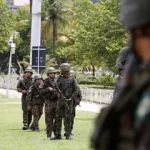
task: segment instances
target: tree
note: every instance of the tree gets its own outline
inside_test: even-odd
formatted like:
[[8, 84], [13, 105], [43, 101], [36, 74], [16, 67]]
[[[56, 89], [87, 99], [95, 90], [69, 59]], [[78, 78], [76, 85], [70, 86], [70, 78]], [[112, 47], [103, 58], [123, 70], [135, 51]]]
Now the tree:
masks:
[[87, 65], [88, 63], [93, 66], [96, 65], [98, 66], [104, 64], [110, 68], [113, 69], [114, 63], [117, 56], [118, 51], [125, 45], [126, 45], [127, 39], [123, 28], [119, 22], [118, 20], [119, 8], [119, 0], [104, 0], [98, 3], [94, 4], [89, 0], [76, 0], [74, 4], [75, 17], [74, 15], [74, 17], [77, 22], [76, 28], [72, 31], [71, 36], [74, 38], [75, 44], [70, 47], [71, 52], [74, 52], [73, 58], [76, 63], [80, 65], [86, 64]]
[[43, 33], [45, 30], [47, 34], [48, 33], [50, 32], [47, 32], [47, 30], [50, 31], [50, 27], [52, 23], [53, 29], [52, 38], [53, 40], [52, 45], [53, 53], [53, 57], [55, 57], [55, 44], [57, 36], [57, 27], [61, 26], [61, 25], [65, 26], [65, 25], [69, 24], [69, 19], [68, 19], [70, 15], [72, 12], [67, 2], [67, 5], [66, 2], [61, 0], [46, 0], [44, 1], [44, 5], [43, 9], [45, 10], [47, 19], [45, 23]]
[[9, 51], [8, 41], [14, 29], [15, 25], [15, 18], [14, 13], [11, 12], [8, 7], [5, 0], [1, 0], [0, 3], [0, 34], [1, 32], [0, 37], [0, 52], [4, 52]]

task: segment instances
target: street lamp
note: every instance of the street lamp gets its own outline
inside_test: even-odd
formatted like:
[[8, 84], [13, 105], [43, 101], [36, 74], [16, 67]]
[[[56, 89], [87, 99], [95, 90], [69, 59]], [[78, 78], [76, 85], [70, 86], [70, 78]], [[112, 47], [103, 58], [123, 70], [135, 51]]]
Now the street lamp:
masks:
[[10, 53], [9, 62], [9, 66], [7, 80], [8, 84], [7, 82], [7, 91], [6, 96], [9, 97], [9, 93], [10, 83], [10, 79], [11, 69], [12, 55], [12, 54], [16, 54], [15, 53], [16, 44], [14, 43], [13, 42], [13, 36], [17, 34], [16, 33], [15, 31], [12, 36], [10, 38], [8, 42], [8, 43], [10, 46]]

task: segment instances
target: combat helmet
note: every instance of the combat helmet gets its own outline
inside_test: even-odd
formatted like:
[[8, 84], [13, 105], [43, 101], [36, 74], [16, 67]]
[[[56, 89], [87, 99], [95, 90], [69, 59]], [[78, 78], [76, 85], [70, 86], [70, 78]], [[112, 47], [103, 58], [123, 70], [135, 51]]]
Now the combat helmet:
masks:
[[40, 74], [36, 74], [35, 76], [34, 74], [34, 81], [39, 80], [37, 79], [42, 79], [41, 75]]
[[33, 74], [33, 70], [30, 68], [26, 68], [24, 73], [29, 72]]
[[149, 17], [150, 11], [150, 0], [121, 0], [121, 9], [119, 19], [123, 24], [124, 25], [129, 29], [130, 29], [142, 26], [150, 23], [150, 15]]
[[65, 72], [70, 71], [71, 67], [70, 69], [70, 64], [66, 63], [62, 63], [60, 66], [60, 70]]
[[128, 60], [128, 58], [131, 53], [131, 49], [129, 47], [125, 47], [123, 48], [119, 51], [119, 55], [118, 62], [122, 63]]
[[116, 65], [115, 66], [118, 70], [123, 69], [123, 64], [121, 63], [119, 57], [116, 61]]
[[50, 67], [48, 68], [46, 73], [48, 74], [52, 73], [56, 73], [57, 72], [54, 67]]

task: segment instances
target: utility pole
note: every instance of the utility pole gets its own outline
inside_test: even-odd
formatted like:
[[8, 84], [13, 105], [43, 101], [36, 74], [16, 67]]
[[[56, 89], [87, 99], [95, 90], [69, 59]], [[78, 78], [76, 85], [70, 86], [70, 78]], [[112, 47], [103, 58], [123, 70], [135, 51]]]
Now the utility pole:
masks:
[[42, 0], [32, 0], [32, 11], [30, 12], [32, 12], [31, 16], [32, 14], [31, 25], [31, 40], [30, 55], [30, 64], [32, 67], [32, 47], [35, 46], [40, 46], [41, 44], [41, 6]]

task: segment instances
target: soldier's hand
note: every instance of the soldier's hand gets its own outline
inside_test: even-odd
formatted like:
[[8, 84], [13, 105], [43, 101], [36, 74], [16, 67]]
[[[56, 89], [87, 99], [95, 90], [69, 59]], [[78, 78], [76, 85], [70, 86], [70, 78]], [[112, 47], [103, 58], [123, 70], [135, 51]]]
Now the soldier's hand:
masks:
[[21, 94], [27, 94], [27, 91], [25, 90], [20, 91], [23, 93]]
[[49, 91], [53, 91], [54, 89], [50, 87], [49, 86]]
[[28, 109], [28, 111], [31, 111], [32, 108], [29, 104]]
[[59, 92], [58, 94], [57, 92], [57, 96], [58, 98], [61, 97]]

